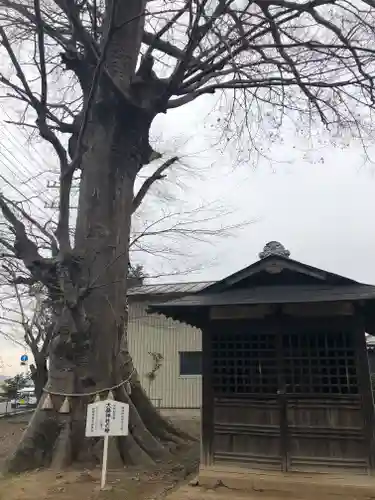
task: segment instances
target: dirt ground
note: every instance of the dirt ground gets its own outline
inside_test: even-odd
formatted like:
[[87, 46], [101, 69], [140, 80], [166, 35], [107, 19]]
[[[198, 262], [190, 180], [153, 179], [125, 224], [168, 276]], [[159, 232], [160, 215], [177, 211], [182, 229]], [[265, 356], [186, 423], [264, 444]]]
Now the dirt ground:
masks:
[[[198, 485], [196, 481], [183, 484], [168, 495], [166, 500], [318, 500], [375, 500], [375, 481], [373, 477], [365, 475], [361, 476], [352, 476], [348, 474], [344, 474], [338, 477], [334, 474], [323, 474], [319, 475], [299, 473], [295, 474], [277, 474], [259, 473], [254, 481], [247, 476], [245, 482], [239, 473], [237, 477], [232, 476], [230, 482], [220, 480], [221, 475], [216, 475], [216, 482], [208, 486]], [[262, 476], [265, 481], [259, 480]]]
[[[375, 500], [375, 482], [366, 488], [360, 483], [354, 485], [345, 481], [340, 490], [330, 488], [326, 489], [322, 484], [318, 487], [310, 483], [310, 479], [298, 481], [299, 487], [295, 484], [291, 490], [282, 483], [275, 485], [269, 484], [265, 489], [254, 483], [252, 488], [246, 490], [236, 487], [241, 484], [226, 485], [220, 480], [211, 487], [198, 486], [195, 480], [197, 473], [199, 454], [199, 442], [181, 450], [172, 462], [160, 464], [149, 470], [133, 468], [108, 471], [108, 489], [100, 492], [100, 468], [83, 471], [72, 470], [61, 473], [45, 470], [17, 476], [0, 478], [0, 500], [163, 500], [257, 500], [330, 500]], [[0, 419], [0, 468], [6, 457], [16, 444], [27, 424], [27, 418], [18, 416], [10, 419]], [[182, 412], [172, 418], [173, 422], [195, 436], [199, 436], [200, 422], [199, 417]], [[366, 481], [366, 476], [362, 479]], [[357, 482], [362, 480], [357, 478]]]
[[29, 414], [28, 415], [11, 417], [12, 418], [0, 418], [0, 469], [1, 471], [2, 464], [5, 459], [9, 454], [20, 439], [21, 436], [25, 428], [27, 427]]
[[[17, 476], [0, 478], [0, 500], [97, 500], [159, 500], [195, 475], [198, 467], [199, 457], [199, 443], [197, 442], [181, 450], [172, 462], [160, 464], [146, 471], [135, 468], [122, 469], [108, 472], [108, 489], [104, 491], [99, 491], [100, 477], [100, 468], [93, 470], [79, 471], [73, 470], [64, 472], [63, 474], [48, 470], [24, 474]], [[0, 420], [0, 468], [5, 459], [17, 443], [27, 425], [27, 417], [15, 417]], [[188, 416], [179, 415], [171, 419], [178, 425], [194, 435], [198, 436], [200, 427], [199, 418]]]

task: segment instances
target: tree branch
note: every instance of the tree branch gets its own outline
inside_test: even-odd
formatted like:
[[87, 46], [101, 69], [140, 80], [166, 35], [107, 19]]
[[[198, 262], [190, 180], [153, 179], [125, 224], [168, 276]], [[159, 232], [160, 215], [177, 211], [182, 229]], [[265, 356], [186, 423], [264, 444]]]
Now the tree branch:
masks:
[[152, 185], [157, 181], [162, 179], [166, 177], [163, 173], [174, 163], [178, 161], [178, 157], [174, 156], [165, 162], [160, 166], [156, 170], [151, 176], [146, 179], [135, 196], [133, 200], [132, 207], [132, 214], [138, 209]]
[[10, 209], [7, 203], [2, 195], [0, 195], [0, 210], [2, 211], [3, 215], [10, 225], [10, 228], [16, 238], [13, 245], [13, 250], [16, 258], [22, 260], [25, 266], [31, 273], [35, 277], [47, 286], [51, 287], [51, 261], [48, 259], [41, 256], [35, 243], [31, 241], [27, 235], [25, 226], [14, 214]]
[[[46, 117], [48, 112], [47, 105], [47, 82], [43, 25], [40, 10], [40, 0], [34, 0], [35, 13], [40, 65], [41, 83], [41, 101], [34, 106], [38, 114], [37, 124], [39, 128], [41, 136], [52, 144], [60, 160], [60, 180], [60, 215], [56, 233], [57, 238], [60, 244], [60, 251], [66, 252], [70, 250], [69, 229], [69, 216], [70, 192], [74, 168], [70, 175], [67, 171], [71, 168], [68, 164], [68, 160], [65, 148], [62, 145], [56, 135], [47, 124]], [[57, 250], [57, 246], [53, 247]]]
[[2, 44], [6, 50], [14, 67], [16, 71], [16, 75], [21, 82], [24, 88], [24, 92], [36, 110], [40, 104], [38, 100], [34, 95], [27, 81], [26, 77], [12, 48], [4, 28], [0, 25], [0, 33]]
[[44, 31], [40, 8], [40, 0], [34, 0], [34, 8], [35, 12], [37, 35], [40, 67], [41, 85], [41, 99], [40, 104], [45, 110], [47, 107], [47, 76], [45, 55], [44, 36]]
[[30, 215], [20, 206], [11, 200], [2, 195], [3, 200], [9, 205], [10, 205], [16, 210], [27, 220], [33, 225], [50, 241], [51, 245], [52, 254], [57, 256], [58, 251], [58, 247], [56, 239], [53, 235], [46, 230], [46, 228]]

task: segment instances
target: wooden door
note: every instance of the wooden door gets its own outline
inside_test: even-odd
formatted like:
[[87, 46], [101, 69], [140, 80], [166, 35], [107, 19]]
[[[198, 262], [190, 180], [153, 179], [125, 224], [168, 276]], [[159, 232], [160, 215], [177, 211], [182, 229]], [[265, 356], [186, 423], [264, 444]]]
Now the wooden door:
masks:
[[296, 331], [292, 331], [282, 333], [285, 384], [286, 446], [286, 469], [292, 471], [320, 471], [331, 472], [347, 470], [357, 473], [366, 473], [369, 469], [369, 446], [366, 437], [364, 416], [358, 381], [355, 341], [353, 332], [349, 330], [333, 331]]
[[234, 322], [228, 327], [216, 328], [212, 335], [213, 409], [214, 430], [212, 447], [214, 463], [222, 463], [243, 464], [252, 469], [282, 469], [283, 458], [281, 454], [280, 437], [280, 412], [279, 399], [277, 394], [278, 382], [276, 335], [272, 325]]
[[212, 335], [212, 418], [213, 424], [211, 448], [213, 462], [243, 464], [252, 469], [317, 472], [340, 471], [347, 470], [364, 474], [371, 468], [368, 436], [364, 419], [363, 402], [359, 389], [354, 331], [345, 328], [335, 329], [304, 323], [303, 328], [285, 324], [280, 328], [274, 322], [254, 324], [235, 322], [230, 325], [214, 331]]

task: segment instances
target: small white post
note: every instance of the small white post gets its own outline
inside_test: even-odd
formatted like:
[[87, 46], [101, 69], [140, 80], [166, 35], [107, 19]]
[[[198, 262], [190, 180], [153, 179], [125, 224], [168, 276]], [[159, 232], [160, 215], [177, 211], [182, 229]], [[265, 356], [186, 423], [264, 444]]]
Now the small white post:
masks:
[[107, 433], [104, 437], [103, 457], [102, 462], [101, 483], [101, 491], [105, 488], [107, 472], [107, 465], [108, 449], [109, 437]]

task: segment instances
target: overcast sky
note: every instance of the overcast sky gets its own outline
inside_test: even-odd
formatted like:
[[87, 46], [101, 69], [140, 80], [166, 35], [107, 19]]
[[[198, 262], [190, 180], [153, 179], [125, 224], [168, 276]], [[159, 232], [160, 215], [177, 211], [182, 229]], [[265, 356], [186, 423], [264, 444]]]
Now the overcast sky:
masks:
[[[176, 110], [156, 120], [153, 133], [160, 138], [161, 150], [184, 155], [184, 160], [191, 169], [200, 172], [198, 177], [183, 172], [183, 186], [178, 192], [179, 202], [191, 208], [202, 203], [218, 202], [234, 212], [223, 224], [245, 221], [254, 221], [232, 237], [215, 240], [214, 244], [196, 245], [192, 242], [183, 245], [192, 250], [196, 264], [204, 263], [201, 269], [192, 276], [180, 276], [179, 280], [213, 280], [220, 279], [254, 262], [265, 244], [271, 240], [277, 240], [290, 250], [292, 258], [363, 282], [375, 284], [375, 220], [375, 170], [371, 162], [365, 162], [361, 148], [353, 140], [345, 150], [327, 145], [313, 150], [309, 149], [307, 142], [295, 137], [290, 130], [285, 133], [283, 144], [275, 143], [267, 153], [274, 162], [262, 158], [254, 165], [250, 162], [236, 162], [233, 150], [222, 151], [219, 146], [212, 146], [214, 134], [209, 125], [212, 121], [209, 114], [213, 102], [203, 98], [186, 108]], [[15, 194], [8, 182], [26, 194], [28, 188], [20, 183], [33, 173], [51, 169], [54, 164], [53, 156], [36, 144], [28, 145], [24, 134], [3, 124], [0, 130], [0, 186], [9, 196]], [[36, 193], [41, 191], [41, 197], [33, 201], [32, 210], [39, 215], [52, 213], [45, 206], [55, 195], [54, 191], [45, 189], [47, 181], [54, 178], [51, 173], [33, 179], [30, 189]], [[19, 358], [23, 349], [0, 340], [1, 355], [4, 365], [0, 373], [11, 375], [20, 371]], [[145, 264], [146, 270], [155, 267], [155, 259], [144, 255], [140, 260]], [[0, 110], [3, 119], [7, 119], [7, 108], [2, 104]], [[186, 267], [186, 258], [180, 257], [181, 268]], [[177, 280], [164, 277], [164, 281]]]

